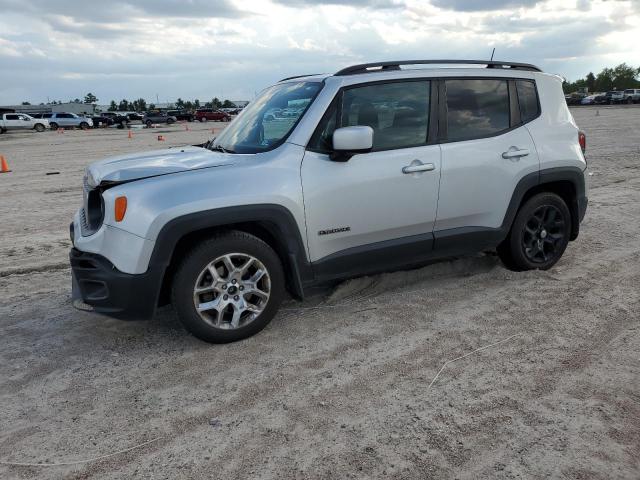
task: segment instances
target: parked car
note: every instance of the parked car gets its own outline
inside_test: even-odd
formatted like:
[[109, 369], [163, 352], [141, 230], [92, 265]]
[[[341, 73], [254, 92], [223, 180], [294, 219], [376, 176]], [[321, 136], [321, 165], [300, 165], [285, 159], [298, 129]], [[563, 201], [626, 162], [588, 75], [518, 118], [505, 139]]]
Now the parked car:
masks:
[[133, 121], [143, 121], [145, 115], [137, 112], [124, 112], [124, 114], [128, 119], [130, 122]]
[[0, 116], [0, 133], [4, 133], [10, 130], [34, 130], [38, 132], [42, 132], [49, 128], [49, 122], [45, 119], [37, 119], [27, 114], [21, 113], [5, 113]]
[[68, 128], [77, 127], [83, 129], [87, 129], [93, 126], [92, 118], [81, 117], [73, 113], [49, 113], [43, 114], [43, 118], [48, 118], [51, 129], [55, 130], [59, 128]]
[[171, 116], [175, 117], [177, 120], [182, 121], [186, 121], [190, 122], [194, 121], [195, 117], [196, 116], [192, 113], [184, 110], [168, 110], [166, 113]]
[[640, 89], [627, 89], [623, 92], [625, 104], [626, 103], [639, 103], [640, 101]]
[[170, 124], [175, 123], [177, 120], [175, 116], [168, 115], [166, 112], [147, 112], [143, 118], [143, 122], [149, 127], [154, 124], [159, 124], [163, 123]]
[[90, 117], [93, 122], [94, 127], [107, 126], [113, 125], [114, 124], [114, 120], [111, 116], [104, 114], [96, 114]]
[[598, 104], [606, 104], [608, 105], [622, 103], [624, 100], [624, 96], [623, 91], [617, 91], [609, 91], [603, 94], [597, 95], [593, 103]]
[[[570, 241], [576, 239], [587, 207], [585, 136], [578, 128], [564, 100], [561, 77], [543, 73], [535, 65], [469, 60], [454, 72], [442, 68], [400, 69], [401, 64], [443, 64], [443, 60], [357, 65], [334, 73], [284, 80], [267, 89], [233, 123], [207, 144], [113, 157], [87, 166], [84, 179], [84, 202], [71, 224], [73, 293], [77, 305], [120, 318], [149, 318], [159, 305], [170, 302], [184, 326], [196, 336], [209, 342], [228, 342], [251, 336], [265, 327], [276, 313], [287, 291], [301, 299], [310, 286], [354, 276], [417, 266], [436, 259], [495, 248], [506, 267], [519, 271], [551, 268], [562, 256]], [[267, 122], [264, 117], [272, 108], [298, 108], [298, 115]]]
[[218, 110], [209, 108], [197, 109], [195, 116], [195, 119], [201, 122], [208, 121], [222, 121], [227, 122], [231, 120], [231, 115], [225, 112]]
[[103, 112], [102, 115], [103, 116], [112, 120], [112, 124], [122, 126], [126, 125], [129, 121], [128, 117], [127, 116], [117, 112]]
[[569, 105], [580, 105], [582, 100], [586, 97], [586, 94], [577, 92], [565, 95], [565, 100], [568, 106]]
[[585, 97], [581, 100], [581, 105], [593, 105], [595, 102], [595, 100], [598, 95], [594, 95], [589, 95]]

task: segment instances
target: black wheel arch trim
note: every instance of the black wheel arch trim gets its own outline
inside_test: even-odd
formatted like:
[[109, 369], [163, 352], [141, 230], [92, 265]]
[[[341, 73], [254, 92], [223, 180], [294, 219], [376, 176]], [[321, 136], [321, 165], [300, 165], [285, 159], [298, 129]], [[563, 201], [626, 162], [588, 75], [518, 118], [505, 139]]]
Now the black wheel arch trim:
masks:
[[532, 189], [557, 182], [566, 181], [570, 182], [574, 186], [575, 193], [568, 206], [572, 216], [572, 229], [570, 239], [574, 240], [578, 237], [580, 223], [584, 217], [587, 204], [587, 199], [585, 191], [585, 185], [584, 170], [576, 166], [566, 167], [557, 167], [539, 170], [523, 177], [516, 186], [500, 229], [504, 236], [503, 240], [508, 235], [516, 215], [525, 197]]
[[164, 225], [157, 236], [149, 264], [152, 269], [160, 268], [164, 276], [174, 257], [176, 247], [181, 239], [188, 235], [214, 228], [228, 228], [233, 229], [234, 225], [251, 224], [256, 224], [267, 230], [279, 245], [272, 245], [283, 261], [291, 293], [300, 298], [304, 296], [303, 285], [312, 282], [313, 276], [304, 245], [303, 238], [292, 213], [285, 207], [275, 204], [254, 204], [240, 206], [226, 207], [192, 213], [172, 219]]

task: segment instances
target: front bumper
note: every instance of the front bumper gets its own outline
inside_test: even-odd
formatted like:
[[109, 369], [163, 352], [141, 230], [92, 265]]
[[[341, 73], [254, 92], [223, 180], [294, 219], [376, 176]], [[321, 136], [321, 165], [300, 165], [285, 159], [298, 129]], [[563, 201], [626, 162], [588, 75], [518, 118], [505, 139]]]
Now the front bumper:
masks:
[[93, 253], [85, 252], [72, 248], [70, 252], [70, 260], [72, 271], [72, 297], [74, 301], [81, 299], [84, 303], [92, 307], [93, 311], [120, 319], [150, 319], [154, 314], [158, 301], [163, 275], [163, 270], [151, 268], [143, 274], [128, 274], [120, 271], [108, 260], [100, 255]]

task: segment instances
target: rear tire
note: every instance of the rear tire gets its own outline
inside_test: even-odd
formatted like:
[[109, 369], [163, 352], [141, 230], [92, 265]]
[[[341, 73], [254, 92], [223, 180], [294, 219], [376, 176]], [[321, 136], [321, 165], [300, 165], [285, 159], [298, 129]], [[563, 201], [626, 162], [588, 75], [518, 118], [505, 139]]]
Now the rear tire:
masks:
[[58, 130], [59, 127], [57, 123], [53, 122], [51, 122], [50, 125], [51, 130]]
[[564, 200], [554, 193], [540, 193], [527, 200], [517, 213], [509, 235], [497, 249], [499, 256], [506, 268], [516, 271], [520, 271], [536, 269], [546, 270], [552, 267], [560, 259], [567, 247], [571, 231], [571, 214]]
[[148, 120], [144, 123], [146, 124], [147, 128], [151, 128], [153, 124], [154, 123], [150, 120]]
[[216, 236], [197, 245], [181, 262], [173, 279], [172, 290], [172, 303], [179, 319], [186, 329], [201, 340], [212, 343], [226, 343], [244, 339], [261, 331], [274, 317], [284, 296], [285, 277], [280, 259], [270, 246], [255, 236], [239, 231], [230, 231]]

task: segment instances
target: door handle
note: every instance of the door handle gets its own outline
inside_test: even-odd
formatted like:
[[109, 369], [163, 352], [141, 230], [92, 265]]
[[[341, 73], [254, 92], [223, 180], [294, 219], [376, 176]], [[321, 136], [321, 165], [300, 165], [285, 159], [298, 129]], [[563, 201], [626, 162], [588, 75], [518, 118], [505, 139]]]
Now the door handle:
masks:
[[525, 156], [529, 155], [530, 151], [527, 149], [519, 149], [516, 147], [510, 147], [508, 151], [502, 153], [502, 158], [507, 159], [518, 159]]
[[414, 160], [411, 164], [402, 168], [402, 172], [405, 174], [408, 174], [435, 170], [435, 165], [432, 163], [423, 163], [419, 160]]

